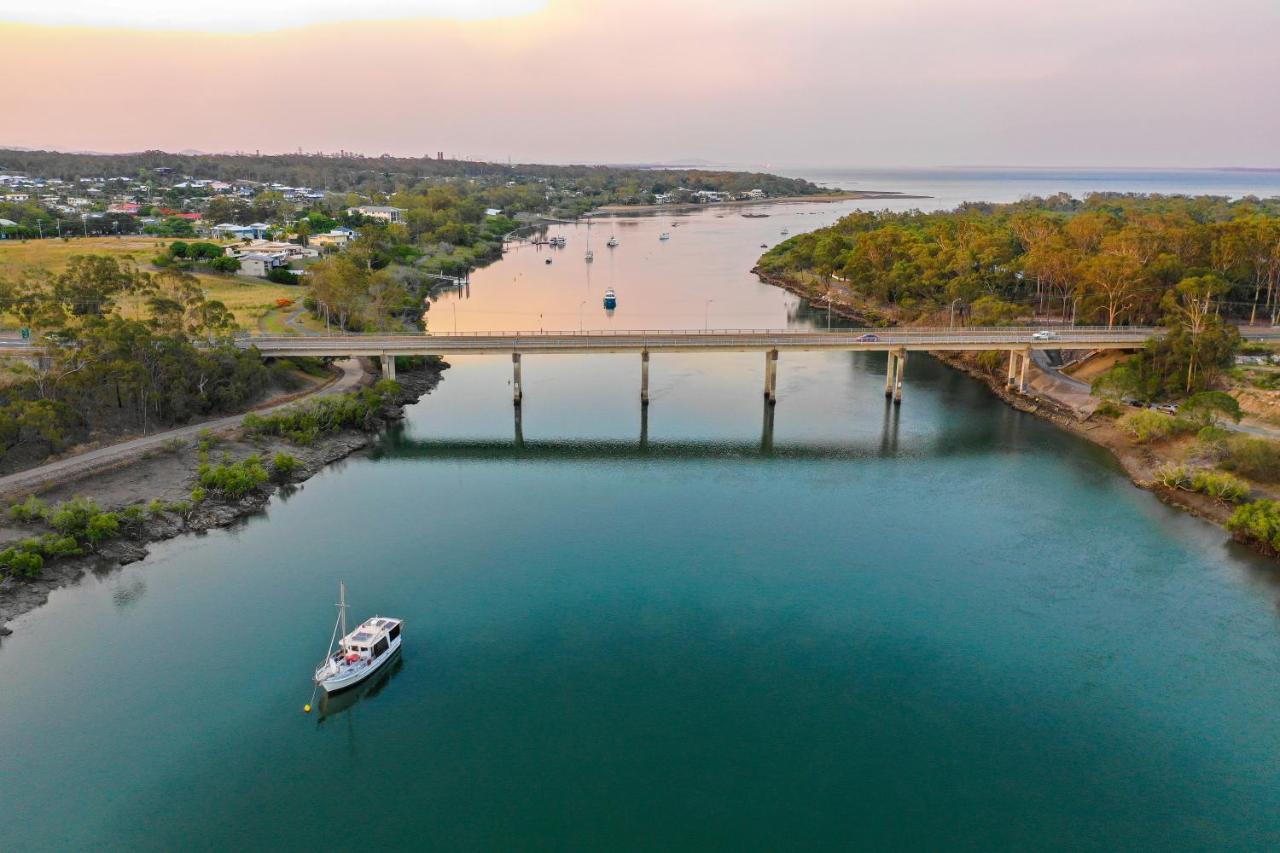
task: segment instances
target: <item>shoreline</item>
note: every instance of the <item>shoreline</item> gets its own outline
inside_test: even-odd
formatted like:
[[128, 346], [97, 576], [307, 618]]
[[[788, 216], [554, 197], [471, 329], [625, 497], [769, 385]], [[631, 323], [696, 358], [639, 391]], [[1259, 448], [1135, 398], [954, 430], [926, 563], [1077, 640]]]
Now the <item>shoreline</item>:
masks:
[[[1042, 418], [1066, 431], [1108, 451], [1135, 487], [1150, 492], [1163, 503], [1209, 522], [1220, 528], [1227, 538], [1237, 542], [1264, 556], [1269, 556], [1253, 543], [1239, 540], [1226, 529], [1226, 522], [1237, 507], [1199, 493], [1163, 486], [1151, 477], [1152, 472], [1163, 463], [1150, 447], [1134, 444], [1110, 422], [1093, 420], [1087, 416], [1083, 418], [1069, 407], [1045, 396], [1020, 393], [1006, 386], [1000, 377], [974, 364], [961, 353], [929, 351], [929, 355], [946, 365], [985, 384], [994, 395], [1016, 410]], [[763, 283], [782, 288], [812, 304], [811, 298], [797, 281], [752, 269]], [[833, 300], [831, 311], [842, 318], [866, 325], [876, 325], [875, 317]], [[896, 321], [889, 319], [889, 325], [896, 325]]]
[[841, 191], [804, 195], [757, 199], [746, 199], [700, 203], [692, 202], [665, 204], [632, 205], [618, 204], [603, 205], [584, 214], [584, 218], [595, 216], [632, 212], [684, 211], [711, 208], [743, 207], [767, 204], [826, 203], [854, 200], [877, 199], [928, 199], [932, 196], [905, 193], [894, 191], [869, 191]]
[[[293, 490], [331, 465], [371, 446], [379, 431], [346, 430], [319, 438], [313, 445], [299, 447], [278, 439], [243, 440], [237, 430], [234, 437], [217, 446], [219, 451], [234, 449], [240, 458], [254, 451], [267, 458], [276, 452], [288, 452], [300, 461], [297, 470], [284, 482], [269, 481], [261, 489], [237, 500], [209, 499], [184, 515], [167, 511], [147, 518], [136, 532], [104, 543], [96, 553], [48, 562], [38, 578], [0, 577], [0, 639], [13, 633], [10, 623], [44, 604], [55, 590], [78, 583], [88, 572], [105, 573], [146, 558], [149, 545], [187, 534], [228, 527], [265, 509], [275, 495]], [[197, 442], [187, 442], [177, 451], [154, 452], [132, 462], [106, 471], [90, 471], [47, 488], [42, 493], [65, 500], [79, 493], [95, 500], [107, 511], [136, 503], [134, 492], [161, 482], [171, 498], [189, 494], [194, 484], [198, 462]], [[400, 373], [401, 394], [380, 414], [381, 429], [403, 418], [403, 408], [433, 391], [449, 365], [442, 363]], [[36, 534], [34, 529], [12, 527], [7, 520], [0, 524], [10, 541]], [[370, 384], [378, 375], [366, 367], [360, 387]]]

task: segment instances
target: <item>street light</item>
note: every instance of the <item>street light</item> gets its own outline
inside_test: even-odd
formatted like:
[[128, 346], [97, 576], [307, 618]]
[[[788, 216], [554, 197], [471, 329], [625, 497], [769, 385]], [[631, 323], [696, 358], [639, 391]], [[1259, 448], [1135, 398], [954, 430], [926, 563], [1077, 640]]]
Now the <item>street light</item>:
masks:
[[713, 299], [706, 299], [704, 307], [704, 332], [709, 330], [709, 305], [716, 300]]

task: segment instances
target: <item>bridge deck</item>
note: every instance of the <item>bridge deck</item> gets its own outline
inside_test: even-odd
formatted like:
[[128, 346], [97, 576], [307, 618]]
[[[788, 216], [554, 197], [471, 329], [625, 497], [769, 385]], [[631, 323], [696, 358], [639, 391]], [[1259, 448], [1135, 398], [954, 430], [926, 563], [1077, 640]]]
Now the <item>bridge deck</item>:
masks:
[[409, 335], [340, 335], [305, 337], [254, 336], [237, 339], [242, 347], [256, 346], [264, 355], [375, 355], [551, 354], [667, 352], [724, 352], [784, 350], [886, 351], [900, 349], [911, 351], [931, 350], [976, 351], [996, 349], [1129, 349], [1139, 347], [1150, 337], [1164, 333], [1162, 329], [1146, 327], [1100, 328], [1079, 327], [1052, 331], [1051, 337], [1036, 337], [1039, 327], [1001, 327], [954, 329], [911, 328], [816, 331], [807, 330], [615, 331], [555, 332], [493, 332]]

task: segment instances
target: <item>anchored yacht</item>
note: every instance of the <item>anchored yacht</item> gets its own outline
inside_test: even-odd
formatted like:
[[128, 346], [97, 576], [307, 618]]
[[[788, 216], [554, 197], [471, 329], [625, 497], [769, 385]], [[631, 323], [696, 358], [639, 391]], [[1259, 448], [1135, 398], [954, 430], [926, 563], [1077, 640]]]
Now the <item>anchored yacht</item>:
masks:
[[612, 309], [616, 308], [617, 302], [616, 294], [613, 288], [607, 288], [604, 294], [603, 301], [604, 308], [612, 310]]
[[340, 583], [339, 615], [325, 660], [315, 671], [314, 680], [328, 695], [354, 687], [378, 671], [398, 652], [401, 646], [402, 619], [375, 616], [367, 620], [350, 633], [346, 633], [346, 619], [345, 584]]
[[613, 248], [619, 245], [619, 241], [615, 238], [617, 237], [611, 235], [606, 245], [611, 248]]

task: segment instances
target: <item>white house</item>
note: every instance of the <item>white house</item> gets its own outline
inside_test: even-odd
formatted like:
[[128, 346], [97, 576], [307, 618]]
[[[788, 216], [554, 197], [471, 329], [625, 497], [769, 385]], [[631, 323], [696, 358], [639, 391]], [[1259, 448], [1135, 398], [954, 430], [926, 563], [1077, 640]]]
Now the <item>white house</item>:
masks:
[[239, 271], [243, 274], [259, 277], [265, 277], [271, 269], [287, 266], [288, 258], [282, 253], [258, 253], [250, 252], [239, 256], [241, 266]]
[[387, 206], [369, 205], [348, 208], [347, 215], [360, 215], [370, 218], [379, 219], [392, 223], [402, 223], [404, 219], [405, 209]]

